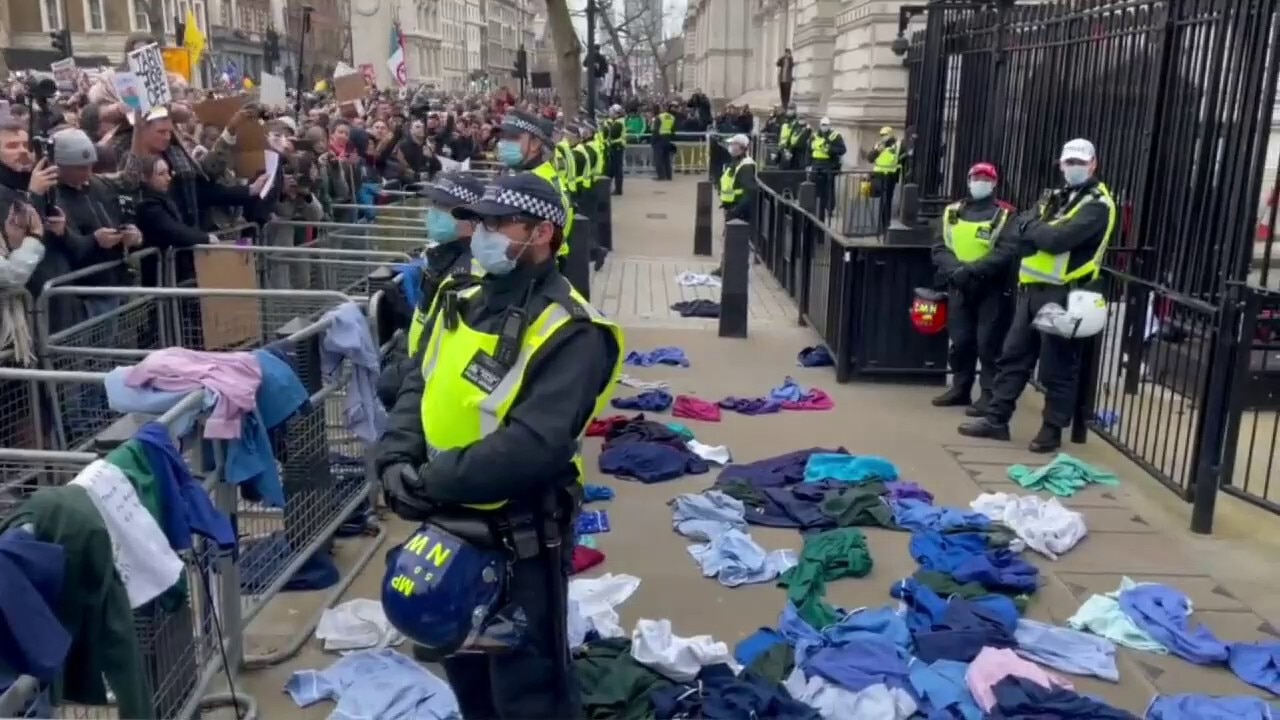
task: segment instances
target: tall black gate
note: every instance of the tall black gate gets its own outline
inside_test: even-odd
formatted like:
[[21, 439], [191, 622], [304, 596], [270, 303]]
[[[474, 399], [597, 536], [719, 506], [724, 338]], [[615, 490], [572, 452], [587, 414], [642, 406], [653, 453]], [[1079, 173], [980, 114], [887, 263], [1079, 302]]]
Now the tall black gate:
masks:
[[1059, 183], [1056, 158], [1064, 141], [1083, 136], [1098, 147], [1100, 174], [1122, 207], [1121, 228], [1106, 262], [1112, 314], [1105, 332], [1093, 343], [1091, 427], [1185, 499], [1192, 500], [1197, 476], [1213, 476], [1235, 456], [1228, 446], [1239, 387], [1240, 354], [1235, 349], [1248, 288], [1232, 288], [1249, 280], [1277, 78], [1280, 0], [1061, 0], [1022, 5], [999, 0], [992, 2], [932, 2], [925, 6], [927, 26], [911, 35], [905, 60], [909, 70], [908, 135], [915, 135], [909, 181], [919, 184], [924, 209], [963, 193], [967, 168], [976, 161], [996, 162], [1001, 174], [1000, 196], [1023, 208], [1032, 207], [1044, 189]]

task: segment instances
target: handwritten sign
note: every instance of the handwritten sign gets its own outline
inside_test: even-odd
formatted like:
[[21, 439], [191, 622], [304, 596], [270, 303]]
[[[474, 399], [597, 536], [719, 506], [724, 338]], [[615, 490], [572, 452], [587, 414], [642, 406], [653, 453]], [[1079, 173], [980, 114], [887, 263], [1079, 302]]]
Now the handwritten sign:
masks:
[[112, 77], [113, 88], [121, 101], [135, 113], [141, 113], [151, 109], [142, 107], [145, 100], [145, 93], [142, 81], [137, 75], [131, 72], [116, 72]]
[[79, 73], [74, 58], [64, 58], [50, 64], [50, 70], [54, 76], [59, 90], [62, 91], [74, 91], [77, 86]]
[[185, 567], [173, 551], [155, 519], [142, 504], [132, 483], [119, 468], [102, 460], [95, 460], [79, 473], [71, 484], [83, 489], [99, 512], [111, 538], [115, 568], [128, 594], [131, 607], [137, 608], [147, 603], [177, 583]]
[[[259, 300], [251, 297], [202, 297], [200, 301], [204, 350], [227, 350], [243, 348], [261, 341], [262, 332]], [[194, 262], [198, 287], [224, 289], [258, 289], [256, 262], [256, 255], [231, 248], [196, 249]]]
[[142, 111], [146, 112], [155, 107], [167, 105], [173, 100], [163, 56], [158, 45], [153, 43], [128, 54], [128, 64], [132, 72], [141, 80], [143, 90]]

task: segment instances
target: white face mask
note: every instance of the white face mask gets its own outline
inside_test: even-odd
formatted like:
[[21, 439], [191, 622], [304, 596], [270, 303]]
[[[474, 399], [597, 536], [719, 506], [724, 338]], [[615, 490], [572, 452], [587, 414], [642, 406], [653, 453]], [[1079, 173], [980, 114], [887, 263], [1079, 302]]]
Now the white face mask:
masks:
[[973, 199], [978, 200], [986, 199], [992, 195], [994, 188], [994, 183], [990, 181], [980, 180], [971, 180], [967, 183], [970, 195]]

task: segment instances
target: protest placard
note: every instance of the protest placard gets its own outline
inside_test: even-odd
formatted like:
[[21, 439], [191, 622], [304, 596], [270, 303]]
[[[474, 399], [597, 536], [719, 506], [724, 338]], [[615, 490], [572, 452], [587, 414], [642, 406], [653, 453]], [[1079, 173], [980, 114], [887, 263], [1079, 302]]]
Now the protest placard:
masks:
[[173, 101], [163, 57], [159, 46], [153, 43], [128, 54], [127, 58], [130, 69], [141, 81], [142, 88], [141, 109], [144, 112], [158, 106], [167, 105]]
[[75, 90], [77, 86], [78, 72], [74, 58], [64, 58], [50, 64], [50, 70], [54, 76], [59, 90], [61, 91], [70, 92]]

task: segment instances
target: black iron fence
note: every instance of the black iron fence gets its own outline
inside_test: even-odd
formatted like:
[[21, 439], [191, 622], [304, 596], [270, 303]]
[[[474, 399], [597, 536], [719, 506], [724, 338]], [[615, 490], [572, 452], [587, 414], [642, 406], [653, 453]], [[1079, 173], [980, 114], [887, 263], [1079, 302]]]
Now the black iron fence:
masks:
[[1280, 482], [1270, 489], [1280, 391], [1280, 344], [1272, 349], [1273, 315], [1280, 319], [1280, 303], [1266, 276], [1271, 261], [1270, 236], [1256, 246], [1259, 204], [1280, 60], [1280, 0], [1056, 0], [1031, 4], [955, 2], [917, 8], [927, 14], [926, 26], [911, 35], [905, 59], [909, 80], [906, 141], [913, 152], [905, 181], [918, 184], [924, 214], [963, 193], [968, 166], [979, 161], [996, 162], [1001, 174], [1000, 196], [1022, 208], [1031, 207], [1045, 188], [1057, 184], [1057, 154], [1065, 141], [1082, 136], [1098, 148], [1099, 173], [1121, 206], [1121, 221], [1105, 273], [1111, 315], [1105, 332], [1091, 343], [1089, 426], [1184, 498], [1202, 500], [1210, 513], [1216, 485], [1280, 511]]

